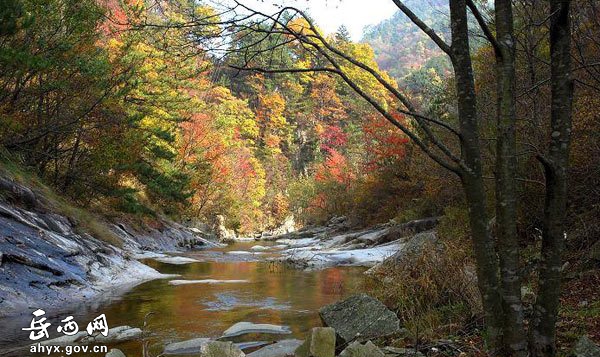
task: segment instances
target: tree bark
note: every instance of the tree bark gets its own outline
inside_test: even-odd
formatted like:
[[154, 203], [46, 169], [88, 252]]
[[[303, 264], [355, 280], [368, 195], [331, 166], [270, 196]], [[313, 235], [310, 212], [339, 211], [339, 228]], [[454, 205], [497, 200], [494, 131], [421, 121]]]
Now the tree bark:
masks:
[[490, 352], [495, 355], [501, 345], [502, 327], [501, 317], [502, 307], [499, 288], [498, 269], [498, 262], [490, 230], [489, 217], [487, 212], [486, 197], [482, 171], [481, 153], [474, 81], [469, 42], [467, 13], [465, 0], [451, 0], [450, 5], [452, 40], [452, 62], [455, 73], [459, 121], [461, 136], [461, 150], [467, 169], [460, 174], [469, 210], [469, 219], [474, 252], [477, 269], [478, 284], [482, 297]]
[[516, 124], [515, 61], [515, 45], [512, 4], [511, 0], [495, 0], [495, 13], [498, 50], [496, 54], [497, 78], [497, 126], [495, 180], [496, 192], [496, 230], [500, 268], [503, 324], [503, 354], [513, 356], [527, 356], [527, 339], [523, 323], [523, 307], [521, 299], [521, 280], [519, 274], [519, 265], [520, 255], [516, 221], [517, 217], [516, 182], [515, 177], [517, 168], [515, 128]]
[[550, 28], [551, 78], [551, 134], [548, 155], [539, 157], [544, 167], [546, 182], [544, 225], [542, 233], [542, 258], [539, 269], [539, 288], [530, 329], [530, 351], [532, 357], [556, 355], [555, 336], [560, 294], [560, 286], [562, 262], [561, 256], [564, 244], [567, 201], [567, 179], [571, 134], [572, 116], [573, 82], [571, 76], [571, 41], [570, 0], [550, 0], [551, 23]]

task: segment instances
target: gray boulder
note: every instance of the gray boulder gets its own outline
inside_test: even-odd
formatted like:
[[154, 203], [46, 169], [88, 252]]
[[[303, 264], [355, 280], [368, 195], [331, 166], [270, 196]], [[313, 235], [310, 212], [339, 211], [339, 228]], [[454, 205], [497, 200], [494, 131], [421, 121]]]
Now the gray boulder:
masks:
[[364, 345], [356, 341], [355, 341], [346, 348], [342, 352], [338, 357], [385, 357], [382, 351], [370, 341], [365, 344]]
[[577, 357], [600, 357], [600, 347], [593, 342], [590, 338], [586, 336], [582, 336], [577, 343], [574, 349], [573, 354]]
[[200, 352], [199, 357], [245, 357], [245, 354], [235, 345], [231, 342], [211, 341], [200, 347]]
[[318, 327], [311, 330], [310, 334], [301, 346], [296, 349], [294, 356], [297, 357], [334, 357], [335, 353], [335, 349], [336, 337], [334, 328]]
[[294, 356], [294, 352], [304, 343], [300, 340], [290, 339], [292, 340], [283, 340], [271, 345], [265, 347], [251, 353], [246, 356], [248, 357], [283, 357]]
[[343, 301], [328, 305], [319, 310], [319, 314], [324, 325], [336, 329], [337, 346], [346, 345], [354, 341], [363, 342], [377, 338], [392, 335], [400, 332], [400, 322], [395, 313], [390, 310], [382, 303], [376, 299], [366, 294], [357, 294]]
[[197, 338], [193, 339], [172, 343], [166, 345], [163, 352], [164, 355], [179, 355], [197, 353], [201, 348], [203, 346], [209, 343], [212, 340], [208, 338]]

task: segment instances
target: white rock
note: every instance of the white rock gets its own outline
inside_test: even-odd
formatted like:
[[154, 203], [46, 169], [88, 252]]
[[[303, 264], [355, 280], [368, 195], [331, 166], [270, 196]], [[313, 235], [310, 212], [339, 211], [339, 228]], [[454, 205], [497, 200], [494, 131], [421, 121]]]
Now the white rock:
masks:
[[165, 256], [163, 257], [153, 258], [157, 261], [164, 263], [177, 265], [181, 265], [199, 262], [201, 261], [194, 259], [186, 257], [174, 256]]
[[169, 285], [173, 285], [177, 286], [181, 285], [200, 284], [219, 284], [240, 283], [249, 283], [249, 281], [247, 280], [221, 280], [209, 279], [205, 279], [203, 280], [173, 280], [169, 281]]
[[268, 324], [256, 324], [249, 322], [239, 322], [229, 328], [224, 332], [222, 337], [225, 338], [243, 335], [244, 334], [256, 333], [273, 334], [291, 334], [291, 330], [287, 326], [283, 326]]

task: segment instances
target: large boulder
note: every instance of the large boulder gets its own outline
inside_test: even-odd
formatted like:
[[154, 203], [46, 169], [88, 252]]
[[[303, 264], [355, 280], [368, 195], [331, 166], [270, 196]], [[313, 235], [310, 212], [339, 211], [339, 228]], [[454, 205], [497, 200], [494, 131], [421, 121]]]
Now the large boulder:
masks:
[[579, 340], [574, 349], [573, 354], [577, 357], [600, 357], [600, 347], [593, 342], [590, 338], [586, 336], [582, 336]]
[[296, 349], [294, 356], [297, 357], [335, 357], [336, 334], [333, 328], [322, 327], [318, 327], [312, 329], [309, 335], [301, 346]]
[[385, 357], [382, 351], [370, 341], [365, 344], [364, 345], [356, 341], [355, 341], [346, 348], [342, 352], [338, 357]]
[[377, 338], [392, 335], [400, 332], [400, 322], [395, 313], [390, 310], [382, 303], [376, 299], [366, 294], [357, 294], [343, 301], [328, 305], [319, 310], [319, 314], [324, 325], [335, 329], [338, 346], [346, 345], [354, 341], [363, 342]]
[[425, 231], [409, 237], [399, 250], [394, 254], [388, 258], [374, 266], [365, 272], [366, 275], [374, 276], [378, 274], [386, 267], [406, 264], [410, 264], [423, 254], [427, 253], [433, 248], [436, 252], [440, 252], [443, 250], [443, 246], [439, 241], [436, 231]]

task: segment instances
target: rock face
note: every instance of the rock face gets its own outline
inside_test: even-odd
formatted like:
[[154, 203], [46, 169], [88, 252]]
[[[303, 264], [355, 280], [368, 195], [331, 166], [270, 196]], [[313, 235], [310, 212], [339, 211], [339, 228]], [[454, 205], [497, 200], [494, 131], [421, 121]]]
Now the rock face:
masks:
[[338, 357], [385, 357], [382, 351], [370, 341], [363, 345], [356, 341], [355, 341], [346, 348], [342, 352]]
[[222, 215], [217, 215], [216, 217], [215, 230], [217, 237], [220, 242], [231, 242], [235, 241], [236, 235], [234, 231], [226, 228], [225, 223], [225, 217]]
[[400, 322], [397, 316], [378, 300], [366, 294], [359, 294], [340, 302], [325, 306], [319, 310], [319, 314], [324, 325], [335, 329], [336, 333], [338, 346], [346, 345], [354, 341], [365, 342], [369, 340], [394, 334], [400, 332]]
[[312, 329], [309, 335], [302, 345], [295, 350], [295, 357], [334, 357], [335, 353], [336, 334], [334, 328], [320, 327]]
[[303, 341], [297, 340], [291, 339], [293, 340], [283, 340], [271, 345], [265, 347], [258, 350], [247, 355], [247, 357], [283, 357], [294, 356], [294, 352], [303, 344]]
[[245, 357], [245, 354], [236, 346], [231, 342], [210, 341], [200, 347], [199, 357]]
[[105, 223], [107, 233], [104, 241], [83, 232], [76, 218], [55, 213], [44, 196], [8, 179], [0, 177], [0, 267], [3, 278], [0, 282], [0, 317], [26, 313], [32, 307], [56, 311], [66, 304], [89, 299], [102, 300], [103, 292], [109, 290], [118, 293], [142, 282], [167, 277], [132, 258], [136, 254], [149, 250], [160, 251], [179, 251], [193, 247], [201, 247], [213, 244], [199, 234], [179, 224], [165, 220], [160, 229], [147, 227], [143, 233], [124, 224]]
[[573, 354], [577, 357], [600, 357], [600, 347], [593, 342], [590, 338], [586, 336], [582, 336], [579, 340], [574, 349]]

